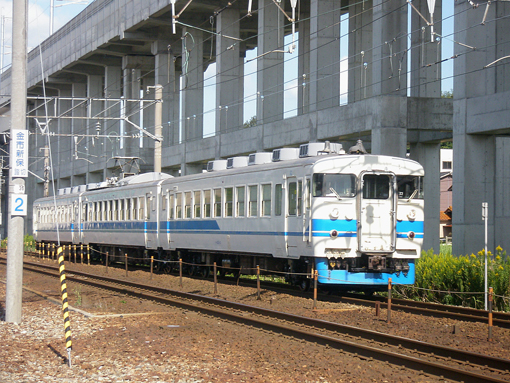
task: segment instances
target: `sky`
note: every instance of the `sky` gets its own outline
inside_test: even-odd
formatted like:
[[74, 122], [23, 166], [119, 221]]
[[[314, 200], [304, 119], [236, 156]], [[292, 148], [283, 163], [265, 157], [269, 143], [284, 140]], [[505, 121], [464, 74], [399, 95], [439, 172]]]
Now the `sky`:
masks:
[[[28, 51], [32, 50], [41, 42], [49, 36], [50, 26], [50, 0], [29, 0], [28, 23]], [[293, 53], [284, 54], [285, 63], [284, 94], [284, 114], [285, 118], [297, 115], [297, 92], [301, 89], [297, 75], [297, 57], [299, 53], [297, 48]], [[257, 56], [257, 48], [246, 53], [244, 93], [244, 121], [248, 121], [251, 117], [256, 115], [256, 90], [257, 78], [256, 71], [257, 65], [255, 60], [249, 61]], [[211, 64], [204, 74], [204, 121], [213, 121], [208, 126], [204, 126], [204, 136], [214, 135], [215, 129], [215, 123], [214, 112], [216, 95], [215, 74], [217, 65]], [[82, 0], [81, 4], [72, 4], [81, 0], [54, 0], [54, 24], [53, 28], [55, 32], [85, 8], [87, 3], [92, 0]], [[11, 60], [12, 8], [12, 0], [0, 0], [0, 12], [4, 25], [4, 35], [0, 42], [4, 52], [2, 64], [4, 68], [9, 67]], [[346, 104], [347, 80], [347, 40], [348, 23], [344, 14], [341, 25], [341, 36], [340, 63], [341, 82], [340, 87], [341, 94], [340, 103]], [[454, 2], [445, 0], [443, 4], [443, 32], [443, 36], [453, 35], [453, 17], [449, 17], [453, 12]], [[448, 91], [453, 89], [453, 60], [447, 60], [442, 65], [442, 91]], [[453, 51], [453, 43], [446, 38], [441, 44], [443, 58], [451, 56]], [[286, 50], [293, 39], [290, 35], [285, 38]], [[409, 6], [409, 13], [413, 11]]]

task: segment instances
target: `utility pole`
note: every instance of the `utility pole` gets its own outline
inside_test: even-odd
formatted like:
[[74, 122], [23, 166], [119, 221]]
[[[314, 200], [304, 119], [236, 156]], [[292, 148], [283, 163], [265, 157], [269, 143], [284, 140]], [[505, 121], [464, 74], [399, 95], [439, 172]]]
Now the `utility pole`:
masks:
[[24, 217], [26, 210], [25, 178], [28, 174], [28, 133], [26, 129], [26, 94], [27, 32], [27, 12], [28, 0], [15, 0], [13, 4], [12, 62], [11, 99], [10, 160], [9, 183], [9, 206], [7, 267], [6, 290], [6, 312], [5, 321], [10, 322], [20, 323], [22, 310], [22, 288]]
[[161, 172], [162, 152], [162, 115], [162, 105], [163, 87], [158, 83], [155, 87], [155, 98], [156, 102], [155, 107], [155, 140], [154, 163], [154, 172]]

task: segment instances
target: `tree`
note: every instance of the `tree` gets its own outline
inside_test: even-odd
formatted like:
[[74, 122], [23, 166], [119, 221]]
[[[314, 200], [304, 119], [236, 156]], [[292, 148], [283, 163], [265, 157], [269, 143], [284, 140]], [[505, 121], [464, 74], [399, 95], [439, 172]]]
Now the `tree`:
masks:
[[247, 128], [252, 127], [257, 125], [257, 121], [256, 116], [253, 116], [243, 124], [243, 128]]

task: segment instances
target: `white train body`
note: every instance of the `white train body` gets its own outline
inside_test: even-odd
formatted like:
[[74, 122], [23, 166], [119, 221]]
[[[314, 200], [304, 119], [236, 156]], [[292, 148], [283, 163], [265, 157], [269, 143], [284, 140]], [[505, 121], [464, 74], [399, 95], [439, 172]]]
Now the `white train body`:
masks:
[[[100, 251], [118, 255], [123, 252], [146, 257], [153, 253], [157, 259], [175, 260], [181, 258], [190, 262], [208, 265], [216, 262], [223, 267], [243, 267], [245, 273], [259, 265], [266, 270], [301, 273], [318, 270], [320, 283], [359, 289], [385, 286], [389, 277], [396, 283], [414, 284], [414, 262], [420, 255], [424, 232], [423, 191], [423, 168], [417, 163], [408, 159], [373, 155], [345, 155], [329, 154], [215, 171], [175, 178], [165, 175], [152, 173], [131, 177], [112, 187], [41, 199], [34, 202], [34, 238], [40, 242], [57, 242], [57, 234], [62, 244], [88, 244]], [[305, 281], [303, 276], [292, 276], [292, 281], [300, 283]]]

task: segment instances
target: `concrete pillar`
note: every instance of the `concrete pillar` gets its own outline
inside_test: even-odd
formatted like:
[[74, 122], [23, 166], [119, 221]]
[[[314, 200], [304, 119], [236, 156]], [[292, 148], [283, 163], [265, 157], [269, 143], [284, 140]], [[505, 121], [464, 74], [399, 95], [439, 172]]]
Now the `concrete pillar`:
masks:
[[309, 15], [302, 14], [301, 19], [297, 25], [298, 33], [298, 50], [299, 54], [298, 61], [298, 75], [297, 79], [298, 83], [298, 114], [305, 114], [309, 112], [309, 105], [310, 99], [309, 97], [310, 91], [309, 87], [310, 83], [310, 22]]
[[320, 110], [339, 105], [340, 93], [340, 65], [339, 61], [340, 55], [340, 2], [332, 0], [312, 0], [310, 6], [310, 106], [310, 110]]
[[[137, 69], [124, 69], [124, 85], [123, 94], [126, 99], [131, 101], [125, 101], [125, 114], [128, 119], [138, 126], [141, 126], [140, 119], [140, 106], [138, 100], [140, 99], [141, 79], [140, 81], [141, 74], [141, 70]], [[139, 140], [128, 138], [124, 140], [124, 156], [129, 157], [139, 157]], [[140, 134], [139, 130], [130, 124], [128, 123], [124, 123], [124, 134]]]
[[371, 103], [373, 124], [371, 133], [372, 141], [372, 154], [378, 154], [402, 157], [406, 157], [407, 139], [407, 131], [406, 127], [407, 115], [407, 99], [403, 97], [383, 96], [381, 97], [373, 97], [370, 101]]
[[[122, 94], [122, 68], [120, 67], [109, 66], [105, 68], [105, 99], [111, 98], [115, 100], [105, 102], [106, 116], [113, 118], [119, 118], [121, 110], [121, 103], [119, 100]], [[107, 165], [112, 166], [114, 165], [114, 161], [107, 161], [111, 158], [120, 155], [119, 149], [120, 139], [109, 138], [109, 139], [104, 140]], [[109, 120], [104, 122], [105, 132], [108, 135], [120, 135], [120, 120]]]
[[278, 9], [272, 0], [259, 0], [258, 4], [259, 8], [258, 13], [258, 37], [257, 44], [259, 57], [257, 60], [257, 89], [259, 96], [257, 108], [257, 121], [261, 123], [267, 123], [283, 119], [284, 102], [283, 94], [284, 86], [283, 88], [284, 76], [283, 53], [272, 52], [278, 50], [283, 50], [284, 34], [284, 25], [283, 14]]
[[[74, 143], [72, 137], [60, 137], [59, 140], [60, 146], [58, 163], [63, 164], [71, 164], [72, 158], [74, 153], [73, 150]], [[70, 86], [60, 89], [59, 94], [60, 98], [58, 102], [58, 115], [60, 116], [71, 117], [69, 112], [72, 108], [72, 102], [70, 99], [72, 96], [72, 89]], [[58, 121], [60, 133], [69, 135], [72, 134], [72, 120], [69, 118], [60, 118]], [[58, 166], [63, 170], [70, 175], [70, 167], [66, 167]], [[68, 98], [68, 100], [64, 100], [61, 98]]]
[[[72, 103], [73, 109], [71, 113], [73, 117], [80, 117], [72, 120], [72, 131], [73, 135], [87, 135], [87, 120], [81, 118], [87, 116], [87, 103], [85, 99], [87, 96], [87, 83], [72, 83], [72, 89], [73, 101]], [[73, 163], [71, 174], [77, 174], [86, 173], [88, 166], [87, 167], [88, 162], [84, 159], [88, 159], [87, 151], [90, 139], [77, 137], [72, 143]], [[73, 183], [73, 186], [78, 184]]]
[[186, 141], [203, 138], [203, 39], [203, 35], [201, 31], [195, 29], [191, 30], [184, 28], [183, 31], [182, 50], [183, 54], [182, 64], [183, 68], [182, 81], [182, 89], [183, 111], [182, 122], [183, 136]]
[[155, 56], [155, 83], [163, 86], [163, 114], [162, 118], [163, 130], [163, 148], [171, 146], [179, 142], [179, 108], [180, 104], [179, 93], [179, 76], [176, 74], [173, 49], [168, 41], [154, 41], [152, 44], [152, 52]]
[[406, 96], [407, 89], [407, 11], [406, 0], [394, 0], [390, 1], [382, 0], [373, 0], [373, 36], [372, 41], [373, 45], [372, 68], [372, 96], [388, 94]]
[[439, 249], [440, 199], [440, 144], [435, 143], [429, 144], [418, 143], [411, 145], [410, 151], [411, 158], [421, 164], [424, 168], [425, 173], [424, 182], [425, 209], [423, 250], [427, 251], [432, 248], [436, 254], [439, 253]]
[[[216, 113], [216, 132], [230, 131], [233, 129], [238, 129], [243, 124], [243, 98], [238, 96], [243, 94], [244, 84], [243, 73], [242, 69], [244, 65], [240, 61], [241, 51], [239, 42], [225, 36], [240, 38], [240, 23], [239, 19], [240, 13], [238, 8], [234, 6], [233, 8], [228, 8], [222, 11], [216, 18], [216, 31], [219, 35], [216, 39], [216, 102], [218, 113]], [[218, 109], [221, 105], [221, 111]]]
[[[494, 217], [494, 233], [495, 241], [492, 246], [500, 246], [508, 252], [510, 248], [510, 237], [508, 234], [508, 229], [510, 226], [510, 200], [508, 197], [508, 192], [510, 189], [510, 137], [496, 137], [496, 167], [495, 180], [496, 184], [495, 191], [495, 209], [492, 209]], [[489, 213], [491, 209], [489, 205]]]
[[[96, 117], [104, 117], [103, 110], [104, 105], [103, 102], [95, 100], [89, 100], [88, 107], [88, 130], [87, 134], [92, 135], [100, 134], [98, 135], [104, 135], [104, 120], [97, 119]], [[104, 90], [103, 85], [103, 76], [97, 75], [87, 75], [87, 98], [102, 98]], [[88, 159], [94, 162], [91, 166], [91, 170], [95, 170], [99, 165], [99, 158], [103, 153], [103, 138], [98, 139], [88, 137], [89, 142], [87, 146], [89, 155], [97, 157]]]
[[361, 2], [354, 0], [350, 2], [349, 11], [349, 49], [348, 72], [348, 102], [350, 103], [371, 97], [372, 93], [372, 71], [374, 66], [380, 64], [373, 62], [372, 46], [373, 32], [372, 16], [373, 8], [372, 10], [373, 0], [368, 0]]
[[[431, 42], [431, 28], [413, 8], [411, 11], [411, 40], [412, 45], [410, 53], [411, 61], [410, 86], [411, 96], [416, 97], [441, 97], [441, 44], [435, 40], [436, 36], [434, 36], [434, 42]], [[442, 34], [442, 1], [437, 0], [435, 4], [434, 19], [438, 21], [434, 26], [434, 33]], [[426, 1], [420, 2], [413, 2], [413, 4], [423, 16], [430, 20], [430, 15]]]
[[[507, 179], [507, 174], [503, 164], [508, 164], [508, 154], [504, 150], [509, 148], [507, 138], [493, 136], [499, 132], [488, 130], [484, 134], [470, 134], [470, 130], [476, 130], [482, 121], [485, 126], [509, 127], [508, 123], [501, 124], [502, 114], [507, 108], [505, 103], [510, 86], [508, 79], [508, 66], [501, 61], [482, 70], [479, 70], [507, 54], [506, 39], [510, 25], [510, 19], [502, 17], [510, 13], [510, 3], [497, 2], [490, 5], [486, 17], [487, 21], [502, 18], [498, 21], [482, 23], [486, 9], [485, 5], [473, 9], [467, 2], [456, 2], [455, 7], [455, 36], [457, 41], [462, 41], [474, 47], [484, 47], [464, 54], [468, 49], [459, 45], [455, 45], [455, 53], [460, 55], [455, 61], [454, 78], [453, 151], [454, 174], [453, 181], [453, 252], [458, 255], [477, 252], [484, 247], [484, 222], [481, 217], [482, 202], [487, 202], [489, 209], [489, 236], [488, 249], [493, 252], [496, 245], [509, 246], [508, 229], [498, 224], [508, 222], [508, 202], [501, 194]], [[482, 111], [474, 112], [478, 105], [485, 105]]]
[[487, 202], [489, 206], [489, 230], [490, 236], [489, 249], [494, 252], [494, 212], [501, 208], [495, 205], [495, 157], [496, 149], [494, 136], [467, 135], [457, 131], [455, 125], [453, 140], [454, 145], [453, 156], [454, 171], [453, 182], [453, 205], [452, 209], [453, 227], [453, 253], [459, 255], [476, 252], [484, 248], [484, 223], [481, 216], [483, 202]]

